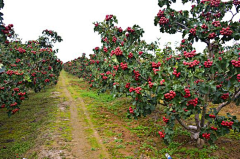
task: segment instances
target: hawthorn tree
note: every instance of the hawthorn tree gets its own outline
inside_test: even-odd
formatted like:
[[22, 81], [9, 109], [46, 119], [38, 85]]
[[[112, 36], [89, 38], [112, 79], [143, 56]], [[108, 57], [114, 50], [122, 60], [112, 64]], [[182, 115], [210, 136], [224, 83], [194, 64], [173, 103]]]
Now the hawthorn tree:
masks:
[[[202, 144], [204, 139], [212, 144], [219, 137], [227, 134], [231, 130], [239, 132], [240, 124], [236, 117], [229, 114], [222, 116], [218, 114], [223, 108], [229, 106], [230, 103], [240, 104], [240, 48], [239, 44], [234, 44], [233, 46], [223, 47], [226, 41], [233, 40], [239, 40], [240, 36], [240, 26], [239, 22], [234, 22], [233, 18], [238, 15], [240, 2], [238, 1], [221, 2], [220, 0], [193, 0], [195, 1], [182, 0], [183, 4], [189, 2], [193, 3], [191, 10], [181, 10], [177, 11], [171, 8], [171, 4], [177, 2], [173, 0], [158, 1], [159, 6], [164, 8], [160, 10], [155, 18], [155, 25], [159, 25], [162, 33], [174, 34], [178, 32], [182, 33], [183, 38], [187, 37], [187, 39], [183, 39], [176, 51], [172, 51], [172, 55], [165, 52], [166, 61], [162, 66], [159, 73], [159, 78], [165, 80], [165, 83], [157, 94], [162, 101], [161, 104], [166, 107], [165, 111], [167, 116], [163, 119], [167, 124], [164, 131], [159, 132], [160, 135], [167, 143], [171, 141], [174, 129], [174, 124], [176, 120], [182, 126], [192, 134], [191, 137], [198, 140], [198, 144]], [[205, 53], [196, 53], [196, 49], [192, 47], [193, 43], [199, 40], [207, 45]], [[228, 21], [223, 21], [223, 18], [229, 11], [232, 15]], [[194, 116], [195, 125], [186, 125]]]
[[[0, 52], [1, 50], [0, 59], [0, 109], [6, 109], [9, 116], [14, 114], [19, 111], [22, 101], [28, 98], [28, 94], [29, 88], [37, 92], [38, 92], [45, 88], [47, 85], [56, 84], [62, 68], [62, 61], [59, 60], [56, 55], [56, 51], [52, 49], [52, 44], [48, 40], [47, 33], [43, 32], [44, 33], [39, 39], [41, 40], [34, 40], [26, 42], [26, 44], [22, 43], [22, 41], [18, 39], [13, 29], [13, 25], [11, 24], [7, 26], [3, 25], [3, 29], [1, 30], [1, 34], [6, 37], [6, 41], [0, 43]], [[55, 40], [53, 42], [62, 40], [60, 36], [57, 36], [57, 40], [56, 37], [51, 37]], [[48, 41], [49, 47], [45, 45], [44, 41]], [[55, 36], [58, 33], [51, 31]], [[41, 44], [38, 42], [41, 41]]]

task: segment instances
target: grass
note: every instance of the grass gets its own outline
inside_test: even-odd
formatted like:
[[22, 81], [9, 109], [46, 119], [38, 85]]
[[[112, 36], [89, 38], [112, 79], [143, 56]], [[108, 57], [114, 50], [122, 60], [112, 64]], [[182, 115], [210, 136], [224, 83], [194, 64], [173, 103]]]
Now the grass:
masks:
[[60, 99], [56, 98], [51, 98], [52, 93], [56, 87], [54, 86], [40, 92], [36, 94], [32, 92], [29, 95], [29, 99], [24, 101], [19, 112], [9, 118], [4, 111], [0, 111], [0, 137], [1, 135], [0, 142], [0, 154], [1, 158], [15, 158], [17, 154], [20, 157], [24, 157], [23, 155], [32, 147], [35, 145], [36, 138], [38, 137], [39, 133], [44, 131], [49, 128], [51, 124], [55, 119], [55, 114], [57, 109], [57, 105]]

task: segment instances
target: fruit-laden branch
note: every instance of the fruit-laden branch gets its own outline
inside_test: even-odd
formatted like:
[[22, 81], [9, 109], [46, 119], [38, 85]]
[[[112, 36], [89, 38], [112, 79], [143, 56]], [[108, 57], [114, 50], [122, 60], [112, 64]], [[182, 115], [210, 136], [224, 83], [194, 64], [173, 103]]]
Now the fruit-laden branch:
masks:
[[[215, 114], [218, 114], [221, 110], [223, 108], [229, 104], [230, 104], [231, 100], [228, 101], [221, 104], [217, 107], [217, 113]], [[240, 96], [240, 89], [239, 89], [236, 91], [235, 92], [233, 96], [232, 100], [234, 100]]]

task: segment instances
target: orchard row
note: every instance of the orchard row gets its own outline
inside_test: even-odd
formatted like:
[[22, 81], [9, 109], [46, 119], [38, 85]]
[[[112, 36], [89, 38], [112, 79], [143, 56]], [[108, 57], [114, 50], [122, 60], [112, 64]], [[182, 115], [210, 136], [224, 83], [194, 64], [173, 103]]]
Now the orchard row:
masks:
[[1, 39], [0, 46], [1, 53], [0, 56], [0, 109], [7, 110], [9, 117], [19, 111], [22, 101], [28, 98], [28, 94], [30, 90], [35, 90], [33, 91], [38, 92], [45, 88], [49, 85], [56, 84], [62, 68], [62, 61], [59, 60], [56, 55], [56, 51], [52, 49], [53, 43], [62, 41], [61, 37], [55, 32], [50, 30], [44, 30], [42, 36], [39, 37], [39, 39], [30, 41], [23, 43], [16, 35], [13, 28], [13, 24], [7, 25], [7, 26], [1, 23], [0, 30]]
[[[159, 25], [161, 32], [172, 34], [179, 32], [183, 32], [183, 37], [178, 48], [173, 49], [167, 45], [163, 50], [157, 49], [157, 42], [148, 44], [140, 38], [143, 36], [144, 30], [137, 25], [123, 29], [117, 25], [117, 21], [116, 16], [111, 15], [107, 15], [103, 22], [94, 22], [94, 31], [100, 33], [102, 46], [94, 48], [89, 58], [84, 54], [80, 57], [64, 64], [64, 69], [68, 72], [86, 80], [91, 88], [97, 88], [99, 93], [110, 90], [114, 97], [126, 96], [132, 98], [132, 104], [128, 106], [128, 110], [129, 116], [137, 117], [144, 116], [151, 113], [158, 107], [162, 107], [166, 115], [162, 120], [167, 124], [159, 133], [160, 137], [167, 143], [171, 142], [174, 132], [174, 126], [178, 123], [191, 133], [191, 137], [201, 143], [205, 140], [212, 144], [219, 137], [228, 134], [231, 130], [239, 132], [240, 124], [236, 117], [229, 114], [223, 116], [219, 115], [220, 111], [231, 103], [240, 104], [240, 45], [236, 43], [231, 46], [223, 47], [224, 42], [231, 40], [239, 40], [240, 23], [232, 20], [239, 12], [239, 2], [233, 1], [225, 2], [210, 0], [195, 1], [185, 0], [181, 3], [189, 2], [193, 3], [192, 7], [190, 11], [186, 10], [177, 11], [171, 8], [171, 4], [176, 1], [170, 0], [159, 0], [159, 6], [162, 7], [155, 18], [155, 25]], [[207, 45], [203, 53], [198, 53], [192, 44], [199, 40]], [[232, 12], [232, 17], [227, 21], [222, 20], [227, 12]], [[188, 125], [193, 120], [195, 125]]]

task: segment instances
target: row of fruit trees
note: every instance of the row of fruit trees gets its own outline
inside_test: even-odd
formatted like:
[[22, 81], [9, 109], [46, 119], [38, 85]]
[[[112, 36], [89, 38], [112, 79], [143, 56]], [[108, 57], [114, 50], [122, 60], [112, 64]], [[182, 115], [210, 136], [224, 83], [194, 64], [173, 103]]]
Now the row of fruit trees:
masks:
[[[59, 60], [56, 55], [57, 51], [52, 49], [53, 47], [53, 43], [62, 41], [62, 39], [56, 32], [49, 30], [44, 30], [41, 36], [36, 40], [32, 40], [25, 43], [20, 40], [15, 33], [13, 28], [13, 24], [5, 25], [2, 18], [3, 14], [1, 12], [0, 35], [0, 109], [7, 110], [9, 117], [19, 111], [22, 101], [28, 98], [28, 94], [30, 90], [34, 90], [36, 92], [43, 90], [46, 86], [57, 83], [60, 72], [62, 68], [62, 61]], [[0, 8], [4, 8], [4, 4], [3, 0], [0, 0]]]
[[[231, 103], [240, 104], [240, 46], [237, 42], [240, 37], [240, 21], [233, 21], [234, 17], [239, 15], [240, 1], [237, 0], [225, 2], [218, 0], [182, 0], [183, 4], [187, 3], [192, 3], [191, 9], [178, 11], [171, 8], [171, 4], [177, 2], [174, 0], [159, 0], [158, 4], [161, 8], [155, 17], [154, 24], [159, 26], [162, 33], [176, 34], [177, 32], [181, 32], [183, 38], [180, 43], [180, 46], [173, 49], [167, 45], [161, 52], [157, 47], [156, 43], [147, 44], [142, 38], [144, 30], [137, 25], [123, 29], [117, 25], [117, 18], [113, 15], [107, 15], [103, 22], [95, 22], [94, 31], [100, 33], [102, 46], [94, 48], [89, 58], [84, 54], [80, 57], [64, 64], [64, 69], [68, 72], [86, 80], [90, 86], [99, 90], [99, 93], [108, 90], [116, 97], [127, 96], [132, 98], [132, 104], [128, 110], [129, 116], [137, 117], [149, 115], [158, 107], [164, 108], [165, 116], [162, 120], [167, 124], [159, 133], [160, 137], [164, 139], [165, 143], [170, 143], [174, 133], [174, 128], [177, 123], [191, 133], [191, 138], [196, 140], [200, 146], [206, 141], [212, 144], [219, 137], [228, 134], [232, 130], [236, 132], [240, 132], [240, 123], [235, 116], [228, 114], [224, 116], [219, 115], [220, 111]], [[199, 41], [205, 43], [207, 46], [202, 53], [198, 53], [192, 44]], [[223, 17], [230, 12], [232, 16], [227, 21], [223, 21]], [[234, 44], [230, 46], [224, 46], [225, 42], [235, 40]], [[195, 125], [188, 125], [189, 121], [194, 121]]]

